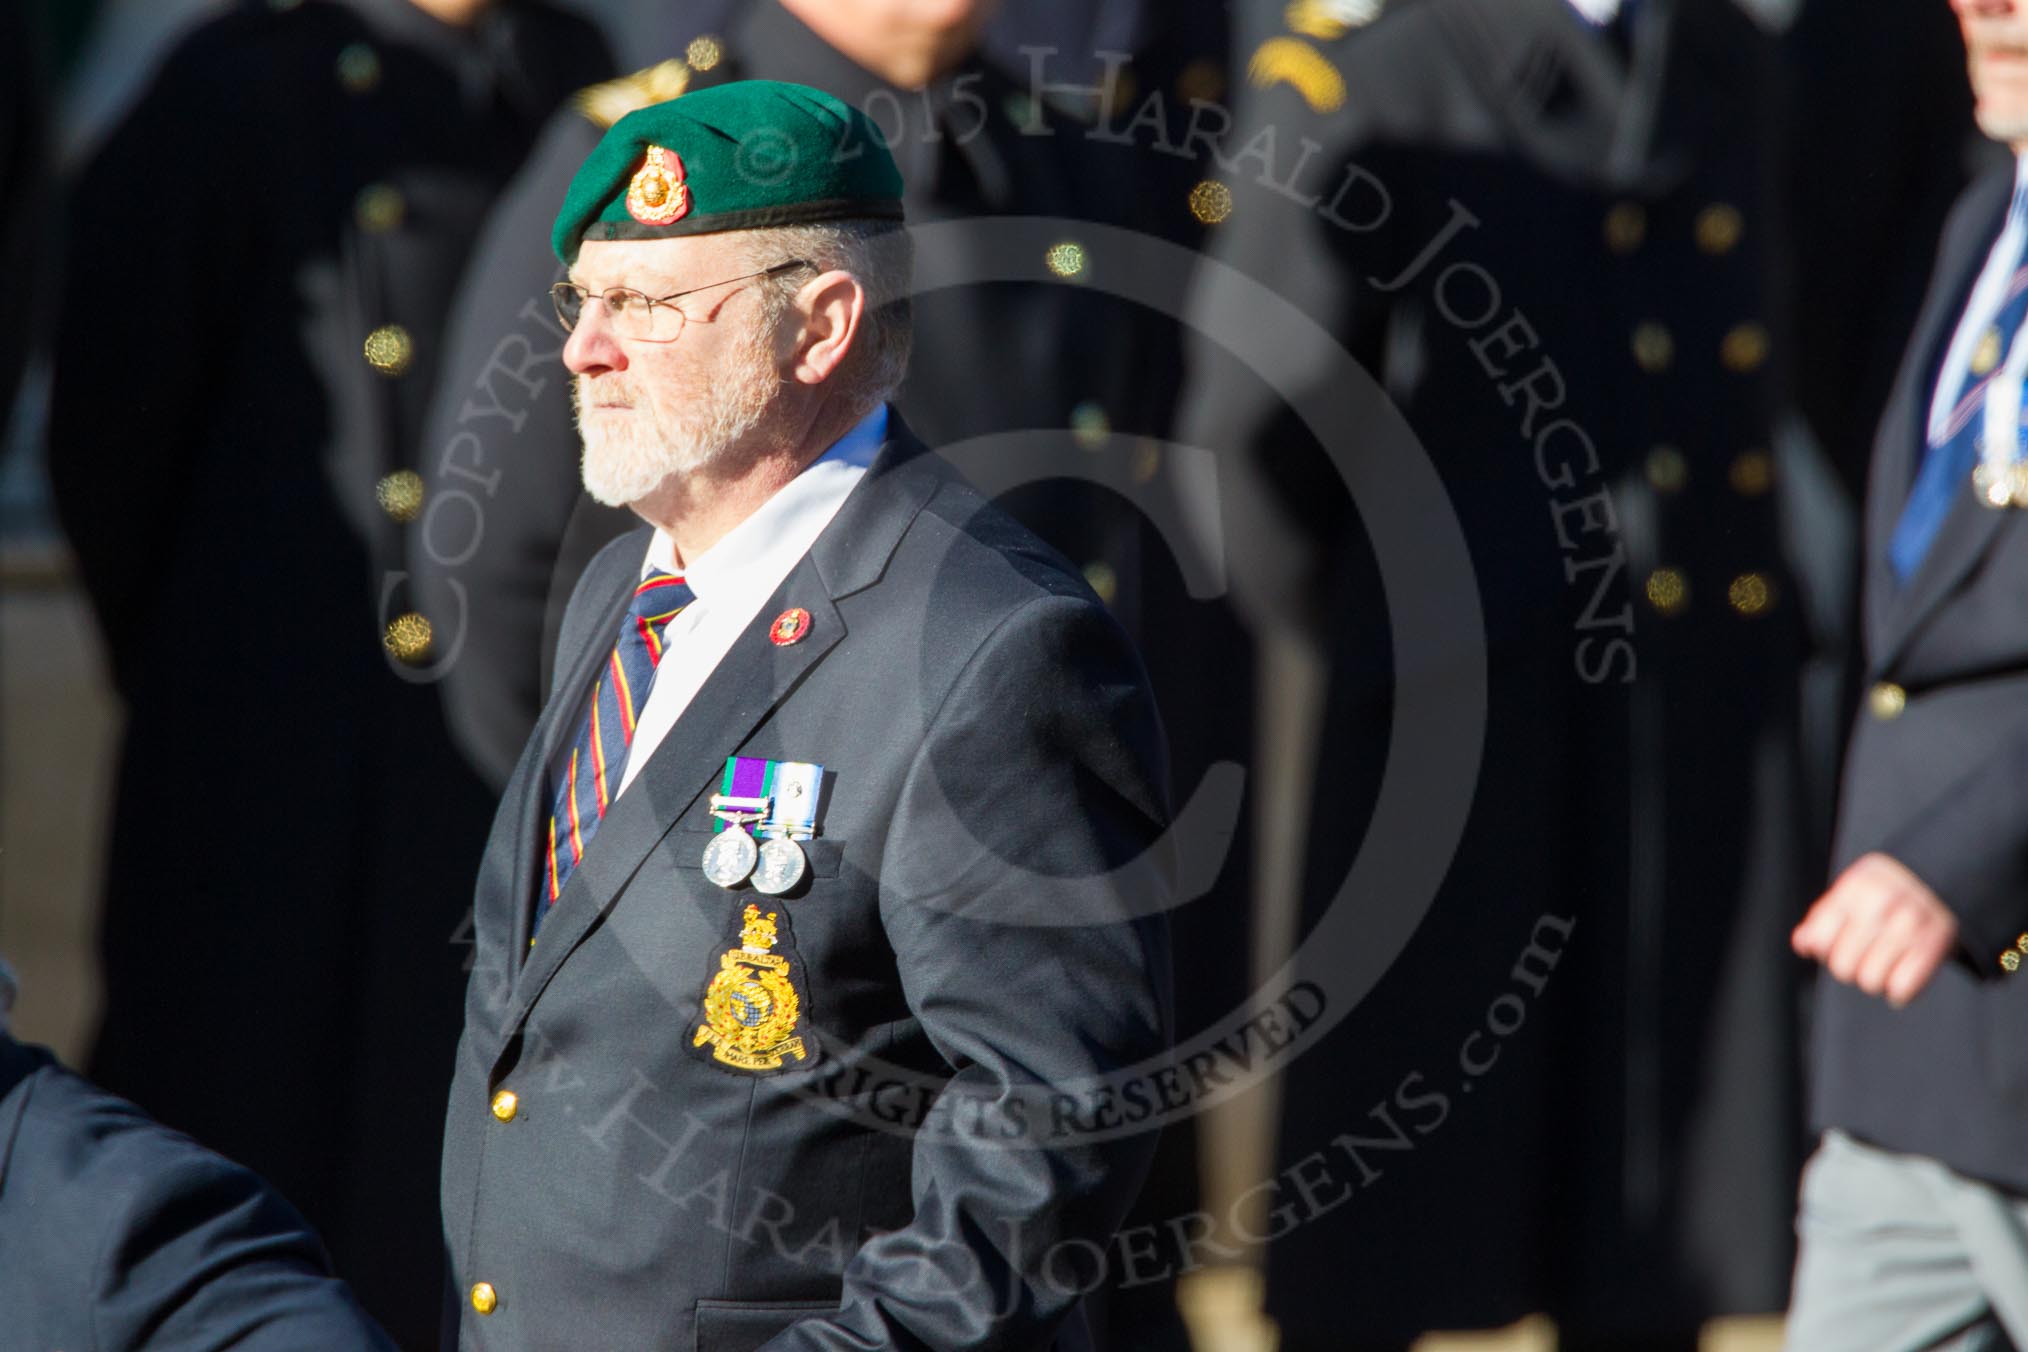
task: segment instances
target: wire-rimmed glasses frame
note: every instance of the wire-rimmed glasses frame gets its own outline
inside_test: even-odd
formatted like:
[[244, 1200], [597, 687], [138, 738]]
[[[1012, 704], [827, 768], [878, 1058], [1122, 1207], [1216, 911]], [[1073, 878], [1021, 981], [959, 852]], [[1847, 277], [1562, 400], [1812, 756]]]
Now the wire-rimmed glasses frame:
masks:
[[574, 330], [586, 301], [595, 299], [604, 304], [616, 332], [624, 338], [661, 343], [674, 342], [679, 338], [688, 318], [684, 310], [672, 303], [687, 296], [736, 283], [772, 277], [812, 265], [805, 259], [793, 259], [753, 272], [654, 298], [632, 288], [614, 287], [596, 294], [569, 280], [555, 283], [549, 290], [557, 317], [565, 332]]

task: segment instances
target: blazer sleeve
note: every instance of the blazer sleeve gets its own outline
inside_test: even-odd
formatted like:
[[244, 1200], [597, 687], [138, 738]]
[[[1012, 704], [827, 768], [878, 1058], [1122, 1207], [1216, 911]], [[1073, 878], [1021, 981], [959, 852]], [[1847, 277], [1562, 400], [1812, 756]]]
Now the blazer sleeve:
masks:
[[2028, 930], [2028, 736], [2018, 736], [2000, 745], [1923, 812], [1880, 846], [1932, 888], [1958, 920], [1961, 946], [1976, 971], [1996, 976], [2004, 972], [1998, 961]]
[[103, 1262], [95, 1322], [101, 1348], [148, 1348], [166, 1352], [231, 1347], [252, 1352], [285, 1352], [313, 1347], [338, 1352], [392, 1352], [394, 1345], [359, 1306], [346, 1285], [331, 1274], [321, 1243], [300, 1217], [256, 1175], [165, 1133], [146, 1180], [113, 1215]]
[[1164, 1055], [1172, 1031], [1165, 904], [1169, 884], [1155, 847], [1163, 828], [1161, 733], [1145, 679], [1124, 635], [1092, 600], [1048, 595], [1015, 611], [972, 656], [934, 716], [910, 769], [882, 856], [881, 911], [908, 1004], [953, 1072], [931, 1122], [993, 1124], [991, 1129], [920, 1131], [913, 1150], [911, 1223], [865, 1242], [846, 1264], [840, 1312], [794, 1325], [768, 1344], [769, 1352], [884, 1347], [979, 1350], [1043, 1347], [1098, 1275], [1090, 1271], [1141, 1186], [1156, 1133], [1114, 1136], [1085, 1129], [1104, 1121], [1107, 1077]]
[[[11, 1143], [0, 1135], [0, 1225], [15, 1244], [0, 1271], [0, 1310], [25, 1308], [43, 1322], [30, 1325], [52, 1345], [89, 1346], [103, 1351], [198, 1352], [227, 1346], [247, 1352], [391, 1352], [393, 1345], [331, 1271], [322, 1243], [300, 1215], [263, 1180], [53, 1064], [46, 1064], [12, 1091], [18, 1118]], [[0, 1038], [0, 1062], [21, 1049]]]

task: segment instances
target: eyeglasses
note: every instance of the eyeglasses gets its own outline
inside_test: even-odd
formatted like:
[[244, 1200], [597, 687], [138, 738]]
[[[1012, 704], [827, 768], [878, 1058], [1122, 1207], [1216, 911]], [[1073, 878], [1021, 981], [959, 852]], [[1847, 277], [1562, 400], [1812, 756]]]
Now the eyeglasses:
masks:
[[689, 295], [738, 282], [772, 277], [812, 265], [807, 260], [795, 259], [755, 272], [654, 298], [631, 288], [615, 287], [598, 294], [565, 280], [549, 288], [556, 314], [565, 331], [574, 330], [587, 300], [596, 299], [605, 305], [615, 333], [624, 338], [662, 343], [675, 341], [684, 329], [686, 313], [672, 302]]

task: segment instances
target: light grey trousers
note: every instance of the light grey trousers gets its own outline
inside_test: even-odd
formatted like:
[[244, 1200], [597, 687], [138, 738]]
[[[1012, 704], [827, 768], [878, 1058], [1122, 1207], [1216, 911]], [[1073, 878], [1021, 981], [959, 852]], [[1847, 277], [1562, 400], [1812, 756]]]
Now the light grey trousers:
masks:
[[1962, 1176], [1931, 1159], [1888, 1152], [1834, 1131], [1826, 1132], [1803, 1174], [1797, 1226], [1800, 1247], [1786, 1337], [1787, 1352], [1994, 1352], [2028, 1344], [2028, 1200]]

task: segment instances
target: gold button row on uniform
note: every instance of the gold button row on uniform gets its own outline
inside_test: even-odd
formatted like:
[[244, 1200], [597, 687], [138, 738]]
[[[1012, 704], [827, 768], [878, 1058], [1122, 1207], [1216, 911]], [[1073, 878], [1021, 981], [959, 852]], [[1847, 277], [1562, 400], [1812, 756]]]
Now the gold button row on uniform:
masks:
[[335, 68], [338, 81], [349, 93], [360, 95], [370, 92], [379, 84], [382, 74], [381, 60], [373, 47], [363, 41], [346, 45], [339, 53]]
[[433, 629], [428, 619], [416, 612], [408, 612], [391, 621], [384, 632], [383, 644], [388, 653], [405, 664], [419, 664], [429, 657], [433, 640]]
[[1188, 62], [1179, 73], [1175, 85], [1178, 96], [1185, 102], [1196, 100], [1213, 103], [1224, 95], [1226, 80], [1224, 70], [1220, 62], [1205, 57]]
[[724, 57], [723, 43], [715, 36], [706, 34], [694, 38], [686, 47], [685, 60], [693, 70], [708, 71], [716, 67]]
[[387, 324], [373, 330], [364, 341], [362, 351], [367, 362], [380, 374], [392, 377], [402, 375], [409, 367], [414, 357], [414, 343], [407, 330], [399, 324]]
[[1906, 706], [1907, 696], [1905, 689], [1896, 683], [1883, 681], [1872, 686], [1868, 693], [1868, 708], [1873, 717], [1882, 721], [1890, 721], [1900, 716]]
[[[1681, 569], [1665, 566], [1652, 571], [1644, 584], [1644, 593], [1650, 605], [1660, 614], [1671, 618], [1687, 609], [1692, 595], [1689, 580]], [[1727, 586], [1727, 603], [1733, 611], [1743, 617], [1752, 618], [1764, 614], [1773, 607], [1776, 597], [1774, 585], [1763, 573], [1749, 571], [1735, 576]]]
[[1076, 241], [1062, 241], [1053, 245], [1046, 251], [1044, 261], [1049, 271], [1062, 279], [1073, 279], [1083, 274], [1089, 262], [1085, 247]]
[[[474, 1284], [470, 1289], [469, 1298], [472, 1308], [481, 1316], [491, 1315], [499, 1306], [499, 1298], [496, 1288], [490, 1283], [482, 1281]], [[491, 1101], [491, 1112], [495, 1118], [504, 1123], [512, 1120], [516, 1114], [518, 1106], [518, 1096], [510, 1090], [500, 1090]]]
[[1661, 444], [1651, 449], [1646, 462], [1646, 475], [1650, 484], [1658, 493], [1669, 494], [1679, 492], [1687, 482], [1688, 467], [1687, 460], [1679, 449], [1673, 445]]
[[1743, 453], [1735, 458], [1728, 470], [1728, 480], [1732, 488], [1742, 496], [1755, 497], [1765, 494], [1772, 485], [1774, 472], [1772, 457], [1767, 452], [1755, 450]]
[[1095, 400], [1086, 400], [1073, 407], [1068, 416], [1073, 439], [1083, 450], [1094, 451], [1102, 449], [1111, 435], [1111, 426], [1107, 412], [1101, 403]]
[[[1721, 340], [1719, 352], [1720, 362], [1729, 370], [1742, 375], [1756, 370], [1766, 361], [1771, 344], [1767, 329], [1757, 322], [1749, 321], [1735, 326]], [[1643, 320], [1635, 326], [1630, 341], [1633, 358], [1643, 371], [1657, 375], [1673, 365], [1675, 350], [1673, 335], [1665, 325], [1656, 320]]]
[[404, 197], [398, 189], [387, 183], [374, 183], [361, 190], [355, 200], [354, 209], [355, 220], [362, 231], [371, 234], [386, 233], [399, 227], [405, 216], [406, 205]]
[[[1693, 236], [1699, 249], [1713, 256], [1726, 254], [1736, 247], [1744, 232], [1744, 218], [1737, 208], [1728, 203], [1720, 202], [1708, 205], [1699, 212], [1693, 223]], [[1607, 247], [1614, 253], [1628, 256], [1640, 248], [1647, 235], [1647, 212], [1639, 202], [1621, 201], [1609, 208], [1603, 220], [1602, 231]]]
[[2003, 951], [1999, 959], [1999, 963], [2002, 969], [2010, 973], [2017, 971], [2023, 963], [2023, 954], [2028, 954], [2028, 933], [2023, 933], [2017, 939], [2014, 948]]
[[378, 481], [375, 490], [376, 502], [386, 514], [396, 522], [405, 524], [413, 521], [420, 513], [425, 497], [425, 483], [416, 471], [404, 469], [388, 474]]
[[[1747, 498], [1764, 495], [1772, 485], [1774, 468], [1771, 456], [1763, 450], [1749, 450], [1735, 457], [1727, 471], [1728, 482], [1735, 492]], [[1645, 463], [1645, 475], [1654, 491], [1667, 495], [1679, 492], [1687, 485], [1688, 462], [1681, 450], [1673, 445], [1659, 444], [1650, 450]]]
[[1743, 374], [1757, 370], [1765, 361], [1770, 347], [1770, 339], [1766, 327], [1756, 322], [1745, 322], [1736, 326], [1727, 333], [1721, 344], [1721, 360], [1728, 369]]
[[1202, 224], [1217, 224], [1224, 221], [1231, 213], [1235, 201], [1229, 186], [1215, 180], [1205, 180], [1195, 185], [1189, 193], [1188, 202], [1191, 215]]

